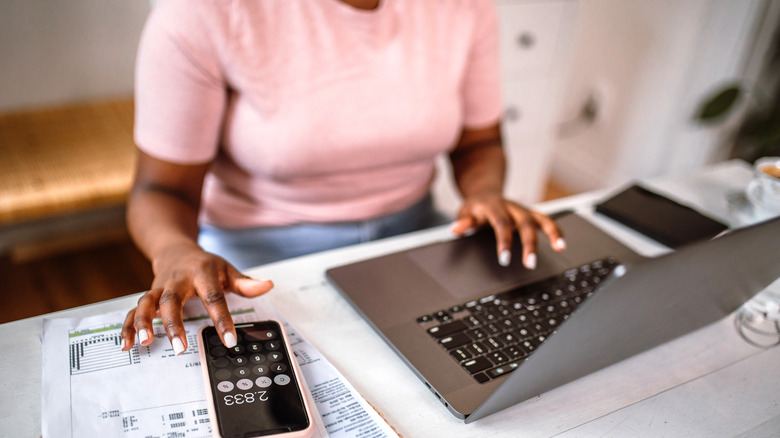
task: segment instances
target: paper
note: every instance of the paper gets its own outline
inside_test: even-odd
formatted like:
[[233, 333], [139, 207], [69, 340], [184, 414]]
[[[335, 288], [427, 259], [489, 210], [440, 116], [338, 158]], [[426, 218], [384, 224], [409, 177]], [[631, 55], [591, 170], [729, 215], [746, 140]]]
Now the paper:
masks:
[[[148, 347], [136, 345], [128, 352], [121, 351], [120, 330], [126, 313], [118, 312], [88, 318], [44, 319], [43, 340], [43, 377], [42, 424], [44, 437], [150, 437], [181, 438], [211, 437], [211, 430], [196, 338], [198, 328], [211, 322], [201, 304], [194, 300], [185, 306], [185, 326], [189, 348], [178, 357], [174, 353], [159, 321], [155, 319], [154, 330], [155, 341]], [[292, 348], [311, 393], [309, 397], [314, 403], [320, 436], [374, 438], [396, 436], [395, 432], [355, 390], [344, 377], [291, 327], [285, 323]], [[235, 323], [274, 318], [284, 321], [262, 298], [247, 300], [229, 296], [229, 302]]]

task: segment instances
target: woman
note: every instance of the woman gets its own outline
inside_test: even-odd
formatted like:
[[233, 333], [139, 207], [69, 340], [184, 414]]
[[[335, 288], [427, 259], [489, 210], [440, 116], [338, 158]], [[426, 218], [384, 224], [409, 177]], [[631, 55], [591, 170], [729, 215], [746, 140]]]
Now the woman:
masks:
[[128, 206], [128, 227], [138, 247], [151, 259], [155, 276], [152, 286], [127, 316], [123, 330], [123, 350], [131, 349], [136, 333], [142, 345], [152, 343], [152, 319], [158, 312], [177, 355], [187, 348], [181, 309], [186, 300], [199, 295], [227, 347], [235, 345], [235, 330], [224, 298], [227, 291], [253, 298], [273, 288], [271, 281], [250, 279], [237, 270], [273, 260], [406, 232], [438, 223], [428, 195], [437, 154], [449, 153], [463, 205], [451, 230], [459, 236], [488, 223], [496, 232], [498, 263], [509, 265], [512, 234], [517, 230], [523, 243], [522, 263], [533, 269], [538, 230], [545, 232], [557, 251], [565, 247], [560, 230], [550, 218], [502, 198], [505, 160], [501, 145], [497, 29], [493, 0], [450, 0], [442, 2], [407, 0], [165, 0], [155, 9], [143, 33], [137, 61], [135, 135], [139, 150], [136, 178]]

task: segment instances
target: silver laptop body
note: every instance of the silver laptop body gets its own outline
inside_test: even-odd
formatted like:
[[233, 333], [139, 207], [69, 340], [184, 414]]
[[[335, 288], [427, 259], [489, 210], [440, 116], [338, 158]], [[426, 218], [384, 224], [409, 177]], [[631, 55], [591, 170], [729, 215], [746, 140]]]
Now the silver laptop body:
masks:
[[[566, 236], [567, 251], [554, 253], [546, 242], [540, 239], [537, 270], [528, 271], [517, 260], [506, 268], [496, 263], [494, 238], [490, 232], [455, 240], [435, 243], [331, 269], [327, 273], [329, 280], [378, 332], [454, 415], [471, 422], [533, 397], [723, 318], [780, 276], [780, 218], [728, 233], [716, 239], [696, 243], [659, 258], [643, 258], [578, 215], [570, 214], [557, 219]], [[419, 316], [537, 281], [609, 255], [622, 265], [582, 304], [513, 372], [485, 383], [478, 383], [416, 322]], [[520, 254], [519, 243], [512, 253]]]

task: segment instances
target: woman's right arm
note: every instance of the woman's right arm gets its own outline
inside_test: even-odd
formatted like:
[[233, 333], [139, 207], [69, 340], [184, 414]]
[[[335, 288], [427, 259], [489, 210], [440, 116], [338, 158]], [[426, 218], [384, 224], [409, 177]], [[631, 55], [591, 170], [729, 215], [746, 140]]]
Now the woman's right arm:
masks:
[[222, 258], [204, 251], [197, 244], [198, 222], [202, 185], [210, 163], [183, 165], [160, 160], [139, 150], [135, 177], [128, 203], [127, 218], [129, 231], [136, 244], [152, 263], [154, 279], [150, 289], [139, 299], [137, 307], [128, 312], [122, 331], [123, 350], [128, 350], [133, 346], [136, 333], [142, 345], [149, 345], [154, 339], [152, 321], [155, 316], [160, 317], [176, 354], [187, 350], [187, 339], [183, 323], [182, 308], [186, 301], [196, 296], [201, 299], [225, 345], [229, 347], [236, 344], [235, 329], [225, 299], [225, 293], [234, 292], [249, 297], [261, 295], [274, 287], [270, 281], [254, 280], [242, 274]]

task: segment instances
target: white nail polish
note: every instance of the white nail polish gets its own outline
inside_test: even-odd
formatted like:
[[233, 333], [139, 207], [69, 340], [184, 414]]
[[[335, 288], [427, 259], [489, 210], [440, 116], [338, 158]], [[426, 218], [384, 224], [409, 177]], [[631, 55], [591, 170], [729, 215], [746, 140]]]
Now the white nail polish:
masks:
[[566, 244], [563, 238], [558, 238], [555, 242], [556, 249], [563, 250], [566, 248]]
[[141, 329], [138, 333], [139, 342], [142, 344], [147, 340], [149, 339], [149, 335], [147, 330], [145, 329]]
[[229, 348], [230, 348], [234, 347], [237, 343], [237, 341], [235, 337], [232, 333], [229, 332], [224, 334], [224, 338], [225, 346]]
[[498, 261], [500, 265], [506, 267], [510, 265], [511, 261], [511, 252], [508, 250], [504, 250], [500, 253]]
[[120, 351], [122, 351], [125, 349], [126, 343], [126, 341], [123, 337], [121, 340]]
[[474, 228], [469, 228], [465, 230], [463, 234], [466, 238], [467, 237], [474, 235], [476, 233], [476, 229]]
[[526, 268], [532, 270], [536, 268], [537, 259], [536, 258], [536, 253], [532, 253], [527, 256], [525, 263]]
[[185, 351], [185, 348], [183, 342], [178, 338], [174, 338], [171, 343], [172, 346], [175, 354], [177, 355]]

